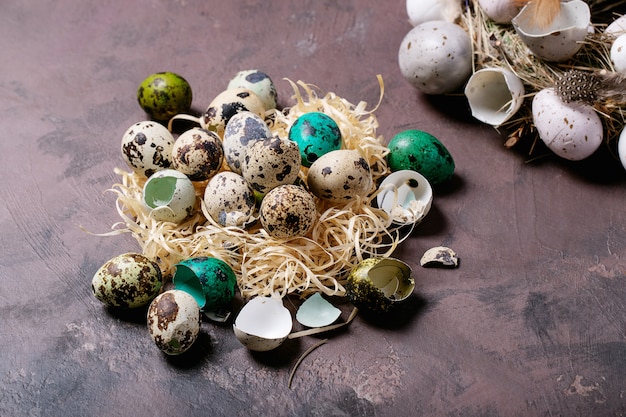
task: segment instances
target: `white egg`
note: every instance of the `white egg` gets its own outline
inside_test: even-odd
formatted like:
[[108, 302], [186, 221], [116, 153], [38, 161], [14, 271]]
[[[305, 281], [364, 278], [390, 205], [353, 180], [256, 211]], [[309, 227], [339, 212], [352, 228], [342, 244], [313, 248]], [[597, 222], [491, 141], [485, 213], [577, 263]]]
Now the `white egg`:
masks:
[[431, 21], [420, 24], [407, 33], [401, 43], [398, 55], [398, 61], [401, 73], [414, 87], [426, 94], [443, 94], [453, 92], [463, 84], [469, 77], [472, 71], [472, 45], [469, 35], [459, 25], [444, 21]]
[[626, 128], [624, 129], [623, 129], [618, 140], [618, 150], [617, 148], [619, 158], [621, 163], [626, 170]]
[[255, 297], [243, 306], [235, 320], [233, 326], [234, 332], [238, 340], [247, 348], [254, 351], [267, 351], [276, 348], [282, 344], [287, 338], [292, 329], [293, 322], [289, 310], [285, 308], [281, 299], [268, 297]]
[[150, 177], [144, 185], [142, 198], [144, 204], [149, 211], [149, 216], [158, 221], [166, 221], [179, 223], [192, 214], [195, 208], [196, 198], [196, 194], [194, 186], [191, 180], [184, 174], [178, 171], [171, 169], [165, 169], [157, 172]]
[[428, 21], [441, 20], [453, 22], [461, 16], [461, 2], [458, 0], [406, 0], [406, 10], [411, 24], [415, 26]]
[[559, 156], [566, 159], [576, 161], [587, 158], [596, 151], [603, 141], [603, 126], [600, 118], [592, 107], [578, 102], [566, 103], [559, 98], [552, 88], [542, 90], [533, 97], [532, 108], [533, 121], [541, 139], [549, 149]]
[[626, 15], [622, 15], [616, 19], [610, 24], [609, 24], [605, 30], [605, 33], [610, 34], [617, 36], [621, 34], [626, 33]]
[[170, 168], [172, 161], [172, 150], [175, 140], [172, 134], [162, 125], [153, 121], [143, 121], [134, 124], [126, 130], [122, 138], [121, 148], [123, 157], [129, 167], [138, 174], [148, 177], [159, 170]]
[[626, 74], [626, 32], [616, 38], [611, 46], [610, 55], [611, 60], [614, 66], [615, 71]]
[[487, 16], [494, 21], [498, 23], [510, 23], [512, 19], [516, 16], [520, 9], [517, 2], [513, 0], [479, 0], [478, 2]]

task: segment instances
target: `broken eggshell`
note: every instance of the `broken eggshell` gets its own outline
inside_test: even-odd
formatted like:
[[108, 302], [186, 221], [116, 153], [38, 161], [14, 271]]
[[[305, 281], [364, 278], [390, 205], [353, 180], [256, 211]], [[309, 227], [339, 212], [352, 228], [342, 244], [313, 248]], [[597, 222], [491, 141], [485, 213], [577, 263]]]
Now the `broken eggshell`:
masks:
[[235, 273], [229, 265], [221, 259], [210, 257], [196, 257], [187, 259], [175, 265], [176, 269], [173, 278], [173, 284], [176, 289], [185, 291], [194, 297], [200, 309], [204, 309], [208, 311], [215, 311], [226, 305], [234, 298], [237, 282]]
[[289, 310], [285, 308], [281, 299], [272, 297], [255, 297], [243, 306], [236, 318], [233, 326], [234, 332], [238, 340], [248, 349], [254, 351], [268, 351], [276, 348], [282, 344], [287, 338], [292, 329], [293, 322]]
[[533, 5], [526, 5], [512, 20], [513, 27], [523, 41], [536, 56], [547, 61], [560, 62], [567, 60], [574, 56], [583, 45], [582, 41], [586, 38], [591, 21], [591, 16], [589, 5], [581, 0], [574, 0], [570, 1], [561, 1], [560, 11], [553, 20], [551, 24], [546, 27], [535, 24]]
[[337, 320], [341, 314], [341, 310], [335, 307], [329, 302], [319, 293], [315, 293], [305, 300], [296, 312], [296, 320], [303, 325], [311, 328], [327, 326], [331, 324]]
[[196, 194], [194, 186], [192, 182], [185, 174], [173, 169], [166, 169], [158, 171], [148, 178], [143, 188], [142, 197], [144, 205], [149, 211], [149, 216], [158, 221], [166, 221], [179, 223], [193, 213], [196, 201]]
[[468, 100], [472, 114], [476, 119], [480, 121], [496, 127], [507, 121], [519, 110], [523, 103], [525, 91], [524, 86], [520, 78], [511, 71], [506, 68], [485, 68], [477, 71], [471, 76], [466, 85], [464, 92]]
[[425, 177], [417, 172], [412, 170], [401, 170], [389, 174], [382, 182], [379, 187], [379, 193], [377, 196], [377, 205], [393, 218], [394, 222], [400, 224], [418, 223], [429, 213], [433, 199], [433, 194], [431, 185]]
[[420, 260], [420, 265], [424, 267], [435, 267], [454, 268], [458, 266], [459, 260], [456, 253], [450, 248], [443, 246], [438, 246], [429, 249], [424, 253]]
[[352, 303], [358, 308], [377, 313], [385, 313], [391, 310], [395, 304], [405, 300], [412, 294], [415, 286], [411, 268], [405, 263], [397, 259], [391, 258], [373, 257], [362, 261], [350, 271], [346, 285], [346, 294]]

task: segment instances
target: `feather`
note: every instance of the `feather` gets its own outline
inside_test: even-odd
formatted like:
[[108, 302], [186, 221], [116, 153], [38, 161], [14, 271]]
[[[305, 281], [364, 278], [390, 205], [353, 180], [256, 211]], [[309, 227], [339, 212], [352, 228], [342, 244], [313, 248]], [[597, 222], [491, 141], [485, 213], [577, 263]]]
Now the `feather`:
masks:
[[560, 12], [561, 4], [560, 0], [513, 0], [517, 6], [523, 6], [527, 5], [528, 9], [528, 16], [530, 16], [532, 26], [543, 28], [549, 27]]
[[580, 102], [591, 105], [601, 102], [612, 102], [618, 104], [622, 104], [626, 103], [626, 74], [602, 70], [588, 71], [570, 70], [563, 73], [558, 79], [555, 84], [555, 91], [560, 98], [565, 102]]

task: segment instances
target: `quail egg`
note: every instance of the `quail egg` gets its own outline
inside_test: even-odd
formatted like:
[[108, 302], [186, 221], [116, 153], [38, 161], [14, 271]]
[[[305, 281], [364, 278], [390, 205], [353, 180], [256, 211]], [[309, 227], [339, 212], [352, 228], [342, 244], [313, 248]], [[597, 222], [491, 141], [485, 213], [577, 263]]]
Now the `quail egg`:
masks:
[[373, 184], [372, 174], [368, 163], [357, 150], [340, 149], [328, 153], [322, 156], [313, 163], [307, 172], [307, 183], [312, 193], [316, 196], [334, 203], [346, 203], [353, 200], [358, 196], [363, 197], [369, 193]]
[[172, 151], [172, 156], [173, 168], [185, 174], [192, 181], [203, 181], [208, 179], [217, 173], [222, 165], [223, 157], [223, 151], [221, 142], [219, 136], [214, 132], [198, 128], [194, 128], [184, 132], [179, 136], [174, 144]]
[[151, 176], [145, 183], [142, 196], [144, 204], [149, 211], [150, 216], [157, 221], [166, 221], [178, 223], [190, 216], [194, 212], [196, 201], [196, 192], [193, 183], [185, 174], [173, 169], [168, 169], [159, 171]]
[[133, 125], [127, 129], [122, 138], [121, 149], [123, 157], [128, 166], [138, 174], [148, 177], [155, 173], [158, 170], [170, 168], [172, 150], [175, 140], [172, 134], [162, 125], [153, 121], [141, 121]]
[[222, 226], [231, 226], [244, 227], [252, 221], [255, 207], [255, 198], [253, 190], [242, 176], [233, 172], [227, 171], [220, 172], [210, 179], [205, 189], [204, 198], [205, 207], [208, 214], [213, 220]]
[[247, 147], [258, 140], [270, 138], [272, 133], [265, 121], [257, 114], [247, 111], [243, 111], [236, 114], [230, 119], [225, 128], [223, 138], [223, 146], [225, 158], [228, 165], [231, 170], [236, 173], [241, 174], [241, 167]]
[[222, 137], [226, 126], [231, 118], [236, 114], [243, 111], [249, 111], [254, 113], [263, 118], [265, 113], [265, 108], [262, 101], [256, 94], [249, 90], [244, 88], [237, 88], [224, 91], [214, 98], [205, 112], [200, 118], [200, 126], [209, 130], [215, 131]]
[[162, 274], [158, 264], [145, 256], [137, 253], [124, 253], [111, 259], [101, 266], [92, 278], [92, 291], [95, 297], [107, 306], [130, 308], [140, 307], [149, 303], [160, 291], [162, 284]]
[[180, 290], [170, 290], [162, 293], [151, 302], [147, 314], [147, 324], [149, 333], [155, 343], [160, 350], [169, 355], [178, 355], [188, 350], [196, 340], [200, 330], [202, 320], [200, 309], [194, 298], [189, 294]]
[[227, 89], [240, 88], [245, 88], [254, 92], [263, 102], [266, 110], [270, 110], [276, 108], [277, 104], [277, 92], [274, 84], [271, 78], [265, 73], [256, 69], [239, 71], [228, 83]]
[[262, 225], [269, 235], [277, 239], [284, 239], [299, 236], [305, 236], [313, 227], [317, 219], [317, 215], [316, 206], [313, 198], [303, 187], [296, 185], [289, 184], [279, 186], [271, 190], [263, 199], [260, 208], [260, 220]]
[[298, 177], [300, 166], [300, 152], [297, 144], [293, 141], [275, 136], [275, 137], [259, 140], [252, 144], [246, 151], [242, 167], [242, 175], [254, 190], [262, 195], [274, 188], [280, 185], [287, 184], [292, 184]]

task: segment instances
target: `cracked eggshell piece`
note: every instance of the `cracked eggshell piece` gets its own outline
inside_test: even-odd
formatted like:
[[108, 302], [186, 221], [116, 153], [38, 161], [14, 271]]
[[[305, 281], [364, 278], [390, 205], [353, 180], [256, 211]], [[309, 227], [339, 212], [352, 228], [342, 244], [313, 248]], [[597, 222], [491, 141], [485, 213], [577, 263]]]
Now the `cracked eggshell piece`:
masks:
[[143, 188], [142, 198], [145, 206], [149, 211], [149, 215], [154, 219], [158, 221], [166, 221], [179, 223], [192, 214], [195, 208], [196, 198], [196, 193], [195, 188], [192, 182], [185, 174], [173, 169], [168, 169], [155, 172], [146, 182]]
[[329, 302], [319, 293], [315, 293], [305, 300], [298, 309], [296, 313], [296, 320], [300, 323], [305, 326], [314, 328], [326, 326], [331, 324], [337, 320], [341, 314], [341, 310], [335, 307]]
[[233, 325], [234, 332], [238, 340], [248, 349], [254, 351], [268, 351], [277, 348], [286, 340], [292, 329], [293, 322], [289, 309], [285, 308], [281, 299], [272, 297], [255, 297], [244, 305], [237, 316]]
[[604, 135], [603, 125], [599, 116], [591, 106], [575, 102], [566, 103], [561, 100], [552, 88], [541, 90], [532, 100], [532, 111], [533, 121], [541, 139], [549, 149], [562, 158], [574, 161], [582, 160], [593, 154], [602, 143]]
[[147, 322], [149, 333], [155, 343], [160, 350], [169, 355], [178, 355], [188, 350], [196, 340], [200, 330], [202, 320], [200, 309], [194, 298], [183, 290], [169, 290], [156, 297], [149, 306], [147, 314]]
[[428, 249], [423, 255], [420, 260], [420, 265], [424, 267], [441, 267], [454, 268], [458, 267], [459, 260], [455, 251], [448, 247], [443, 246], [439, 246]]
[[415, 26], [428, 21], [441, 20], [452, 22], [456, 21], [460, 16], [462, 11], [460, 0], [406, 0], [406, 9], [409, 20], [412, 25]]
[[401, 224], [419, 223], [428, 213], [431, 209], [433, 198], [433, 193], [431, 185], [424, 176], [415, 171], [409, 170], [401, 170], [389, 174], [381, 183], [379, 187], [380, 192], [377, 196], [377, 205], [393, 218], [394, 222]]

